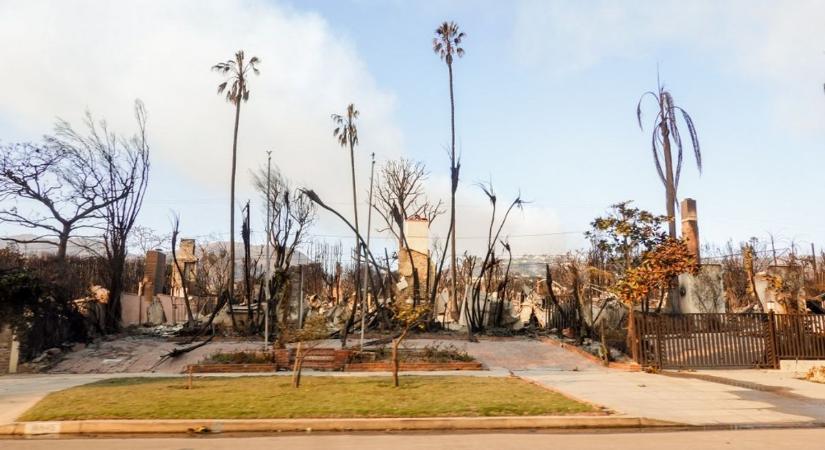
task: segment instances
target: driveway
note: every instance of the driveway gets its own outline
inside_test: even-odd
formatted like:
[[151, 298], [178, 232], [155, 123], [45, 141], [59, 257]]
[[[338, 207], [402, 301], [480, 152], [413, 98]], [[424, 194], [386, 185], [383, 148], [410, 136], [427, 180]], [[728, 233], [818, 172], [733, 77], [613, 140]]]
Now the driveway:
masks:
[[0, 377], [0, 424], [13, 422], [15, 418], [27, 410], [43, 397], [49, 393], [106, 378], [106, 375], [8, 375]]

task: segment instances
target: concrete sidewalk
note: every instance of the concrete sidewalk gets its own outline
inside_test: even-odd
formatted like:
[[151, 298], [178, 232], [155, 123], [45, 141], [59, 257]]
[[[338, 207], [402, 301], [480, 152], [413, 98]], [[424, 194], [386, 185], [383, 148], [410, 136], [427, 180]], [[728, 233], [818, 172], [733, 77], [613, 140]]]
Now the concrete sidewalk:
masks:
[[[530, 380], [578, 399], [601, 405], [623, 414], [694, 425], [711, 426], [725, 425], [746, 426], [811, 425], [825, 425], [825, 385], [796, 380], [785, 380], [794, 386], [794, 396], [781, 391], [757, 389], [693, 378], [677, 377], [639, 372], [625, 372], [610, 370], [593, 370], [574, 372], [546, 371], [539, 370], [515, 371], [517, 376]], [[711, 370], [709, 374], [759, 378], [759, 374], [747, 374], [743, 370], [734, 375]], [[760, 379], [766, 381], [764, 373]]]

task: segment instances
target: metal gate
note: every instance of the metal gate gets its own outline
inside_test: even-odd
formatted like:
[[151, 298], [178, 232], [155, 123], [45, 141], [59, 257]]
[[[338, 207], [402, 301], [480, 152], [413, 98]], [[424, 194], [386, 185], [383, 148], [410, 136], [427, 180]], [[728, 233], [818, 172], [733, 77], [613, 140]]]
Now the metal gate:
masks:
[[761, 368], [778, 366], [778, 356], [776, 350], [775, 319], [773, 314], [750, 313], [746, 314], [732, 314], [720, 313], [667, 315], [663, 314], [644, 314], [634, 313], [631, 334], [631, 350], [635, 359], [642, 365], [666, 369], [711, 368]]

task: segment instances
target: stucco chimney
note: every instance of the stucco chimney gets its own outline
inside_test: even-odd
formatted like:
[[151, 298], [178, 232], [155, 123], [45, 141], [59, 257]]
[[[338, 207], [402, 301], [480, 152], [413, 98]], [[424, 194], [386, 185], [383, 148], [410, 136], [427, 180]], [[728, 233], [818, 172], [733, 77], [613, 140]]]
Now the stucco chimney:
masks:
[[700, 246], [696, 201], [690, 198], [686, 198], [681, 201], [681, 210], [682, 236], [686, 243], [689, 251], [694, 255], [698, 263], [700, 263]]

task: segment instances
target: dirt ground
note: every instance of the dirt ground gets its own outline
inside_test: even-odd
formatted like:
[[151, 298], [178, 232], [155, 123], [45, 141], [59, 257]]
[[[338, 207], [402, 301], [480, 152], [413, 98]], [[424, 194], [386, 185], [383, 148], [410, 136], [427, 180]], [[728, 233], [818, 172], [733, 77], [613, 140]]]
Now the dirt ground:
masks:
[[[237, 339], [217, 338], [211, 343], [178, 357], [161, 361], [162, 356], [181, 344], [176, 344], [176, 338], [146, 335], [123, 335], [114, 339], [103, 339], [90, 344], [84, 348], [64, 354], [59, 362], [49, 369], [48, 373], [135, 373], [144, 372], [181, 373], [187, 365], [197, 363], [214, 353], [221, 352], [263, 350], [263, 342]], [[598, 367], [582, 357], [537, 340], [523, 337], [482, 339], [474, 344], [449, 335], [442, 339], [428, 334], [425, 339], [409, 339], [402, 345], [409, 348], [421, 347], [434, 344], [451, 345], [466, 351], [489, 368], [504, 368], [512, 370], [524, 370], [534, 368], [554, 368], [560, 370], [582, 370]], [[322, 345], [326, 347], [340, 347], [340, 340], [331, 340]], [[350, 348], [359, 345], [357, 338], [350, 340]]]

